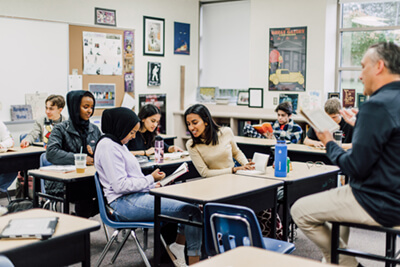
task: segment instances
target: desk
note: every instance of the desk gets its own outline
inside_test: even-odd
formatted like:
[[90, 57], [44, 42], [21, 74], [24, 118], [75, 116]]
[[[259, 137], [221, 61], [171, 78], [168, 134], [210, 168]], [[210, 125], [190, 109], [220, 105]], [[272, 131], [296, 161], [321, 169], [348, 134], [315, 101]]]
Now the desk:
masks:
[[326, 150], [305, 145], [301, 144], [290, 144], [287, 146], [288, 150], [288, 157], [289, 155], [291, 161], [298, 161], [302, 162], [311, 161], [315, 162], [316, 161], [321, 161], [325, 163], [326, 164], [332, 164], [326, 154]]
[[281, 181], [257, 178], [233, 174], [227, 174], [219, 176], [204, 179], [153, 189], [149, 193], [155, 196], [154, 215], [155, 224], [154, 235], [154, 258], [155, 266], [159, 266], [161, 249], [160, 236], [160, 224], [162, 219], [165, 220], [179, 222], [196, 226], [202, 227], [202, 224], [178, 218], [173, 218], [160, 214], [161, 197], [174, 199], [196, 204], [205, 204], [209, 202], [213, 202], [226, 203], [246, 206], [256, 211], [259, 211], [268, 208], [272, 208], [273, 222], [276, 222], [276, 192], [278, 187], [282, 185]]
[[27, 266], [31, 267], [38, 266], [65, 266], [80, 262], [82, 262], [82, 266], [90, 266], [90, 232], [100, 229], [100, 222], [63, 214], [41, 209], [33, 209], [0, 217], [0, 229], [4, 228], [10, 219], [17, 218], [49, 217], [54, 216], [59, 217], [59, 221], [53, 237], [47, 240], [29, 239], [13, 240], [0, 239], [0, 253], [6, 256], [12, 261], [15, 266]]
[[140, 165], [144, 174], [149, 174], [157, 168], [160, 168], [161, 171], [165, 172], [167, 176], [173, 173], [181, 164], [185, 162], [188, 164], [189, 172], [184, 174], [178, 178], [177, 179], [176, 181], [188, 180], [188, 179], [200, 177], [200, 174], [198, 173], [189, 156], [185, 157], [179, 159], [167, 160], [166, 161], [165, 159], [163, 163], [155, 163], [154, 160], [150, 160], [148, 163], [142, 164]]
[[273, 180], [278, 180], [284, 182], [283, 212], [282, 224], [283, 222], [283, 239], [287, 241], [289, 224], [291, 218], [290, 213], [290, 206], [298, 199], [305, 196], [337, 187], [337, 176], [340, 170], [339, 167], [331, 165], [326, 165], [319, 167], [314, 166], [309, 169], [306, 163], [300, 162], [292, 162], [293, 171], [289, 172], [285, 178], [275, 177], [273, 167], [267, 167], [267, 173], [263, 175], [254, 175], [254, 177], [261, 177]]
[[[93, 177], [96, 171], [94, 166], [88, 166], [84, 173], [68, 172], [70, 173], [62, 173], [47, 171], [34, 170], [28, 171], [29, 175], [33, 176], [33, 203], [34, 207], [38, 207], [38, 197], [40, 196], [51, 199], [63, 202], [63, 213], [69, 213], [69, 203], [77, 200], [86, 199], [90, 199], [97, 196]], [[40, 180], [41, 179], [60, 182], [64, 183], [64, 190], [62, 198], [46, 194], [41, 193]], [[91, 190], [87, 191], [89, 187]]]
[[285, 254], [281, 254], [263, 249], [254, 247], [246, 247], [242, 246], [226, 252], [215, 256], [209, 259], [205, 260], [193, 265], [193, 267], [212, 267], [216, 266], [221, 267], [232, 267], [255, 266], [280, 266], [285, 267], [289, 266], [304, 267], [318, 267], [337, 266], [316, 261], [296, 256]]
[[271, 147], [276, 145], [276, 140], [274, 139], [270, 139], [256, 138], [239, 136], [235, 136], [234, 139], [238, 146], [245, 155], [248, 158], [252, 158], [254, 153], [257, 152], [265, 154], [270, 154], [271, 150]]
[[46, 150], [42, 147], [38, 147], [30, 146], [23, 149], [19, 147], [14, 147], [13, 151], [9, 151], [4, 153], [0, 153], [0, 169], [2, 173], [17, 172], [23, 170], [24, 172], [24, 196], [27, 197], [28, 195], [28, 179], [27, 170], [32, 169], [37, 169], [40, 165], [40, 155]]

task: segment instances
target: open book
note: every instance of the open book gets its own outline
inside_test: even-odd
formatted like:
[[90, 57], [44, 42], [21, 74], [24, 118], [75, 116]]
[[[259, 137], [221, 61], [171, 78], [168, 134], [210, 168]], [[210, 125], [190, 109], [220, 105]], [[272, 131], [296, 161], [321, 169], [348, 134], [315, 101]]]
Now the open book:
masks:
[[325, 130], [327, 130], [331, 132], [334, 132], [340, 129], [339, 125], [326, 113], [321, 109], [317, 108], [310, 110], [308, 110], [300, 108], [300, 114], [303, 115], [306, 120], [316, 131], [321, 132]]
[[252, 162], [254, 162], [255, 169], [253, 170], [239, 170], [235, 173], [242, 175], [254, 175], [265, 174], [268, 162], [269, 156], [268, 154], [264, 154], [255, 152], [253, 156]]
[[72, 172], [76, 171], [76, 167], [73, 165], [52, 165], [48, 166], [40, 167], [40, 170], [43, 171], [57, 172], [61, 173], [65, 173]]
[[185, 163], [181, 164], [172, 174], [166, 177], [160, 181], [161, 186], [164, 186], [168, 184], [173, 181], [180, 176], [189, 171], [188, 165], [185, 161]]
[[257, 132], [261, 134], [268, 133], [266, 132], [273, 133], [273, 129], [271, 125], [271, 124], [266, 122], [266, 123], [259, 124], [253, 125], [252, 125]]

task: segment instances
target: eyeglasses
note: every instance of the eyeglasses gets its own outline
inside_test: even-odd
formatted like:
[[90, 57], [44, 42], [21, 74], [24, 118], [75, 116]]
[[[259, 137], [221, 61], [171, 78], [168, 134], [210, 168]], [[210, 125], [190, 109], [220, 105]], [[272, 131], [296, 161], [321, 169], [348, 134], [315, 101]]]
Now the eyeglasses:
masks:
[[323, 167], [325, 167], [325, 163], [321, 161], [317, 161], [315, 162], [311, 161], [307, 161], [306, 164], [308, 168], [309, 169], [313, 167], [314, 166], [318, 168]]

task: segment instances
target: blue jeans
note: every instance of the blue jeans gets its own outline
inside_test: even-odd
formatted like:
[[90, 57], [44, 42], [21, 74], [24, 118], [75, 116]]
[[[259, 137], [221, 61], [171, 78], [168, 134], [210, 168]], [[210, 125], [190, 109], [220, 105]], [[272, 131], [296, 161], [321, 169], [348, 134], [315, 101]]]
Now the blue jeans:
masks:
[[[138, 193], [133, 193], [122, 196], [110, 203], [110, 205], [115, 211], [114, 215], [118, 221], [154, 221], [154, 197], [147, 192], [136, 192]], [[192, 215], [192, 221], [201, 222], [202, 220], [201, 212], [197, 206], [187, 203], [166, 198], [161, 198], [161, 213], [167, 215], [187, 219]], [[180, 225], [179, 233], [184, 234], [186, 239], [187, 245], [188, 256], [199, 256], [200, 254], [202, 235], [202, 228], [185, 225]]]

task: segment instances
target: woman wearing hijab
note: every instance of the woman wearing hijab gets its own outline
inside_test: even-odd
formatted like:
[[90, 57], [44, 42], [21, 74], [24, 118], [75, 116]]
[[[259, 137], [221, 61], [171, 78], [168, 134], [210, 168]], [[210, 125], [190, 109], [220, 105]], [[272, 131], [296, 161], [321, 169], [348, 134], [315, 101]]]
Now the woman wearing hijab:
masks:
[[[74, 154], [82, 152], [87, 154], [87, 165], [93, 165], [93, 150], [97, 141], [100, 137], [101, 133], [97, 126], [88, 121], [94, 112], [95, 100], [91, 92], [82, 90], [70, 91], [67, 95], [67, 104], [69, 116], [68, 120], [55, 125], [50, 136], [46, 151], [47, 160], [54, 165], [74, 165]], [[97, 203], [93, 200], [88, 201], [79, 201], [75, 202], [75, 211], [77, 215], [84, 217], [91, 217], [97, 213]], [[46, 186], [46, 192], [53, 195], [59, 194], [63, 192], [63, 183], [47, 181]]]
[[[165, 173], [157, 169], [152, 173], [148, 175], [144, 175], [138, 162], [134, 155], [129, 151], [125, 144], [135, 138], [140, 126], [140, 120], [132, 110], [125, 108], [116, 108], [103, 111], [102, 118], [102, 130], [104, 134], [97, 143], [94, 163], [108, 203], [113, 209], [117, 221], [150, 221], [154, 220], [154, 197], [148, 193], [150, 189], [161, 186], [158, 182], [165, 177]], [[185, 238], [186, 238], [189, 264], [199, 261], [201, 242], [202, 229], [192, 226], [183, 226], [179, 231], [176, 242], [173, 243], [168, 247], [177, 259], [173, 262], [177, 266], [186, 266], [184, 251]], [[174, 216], [188, 219], [191, 214], [194, 221], [201, 222], [201, 213], [198, 207], [187, 203], [170, 199], [161, 199], [161, 212], [170, 216]]]

